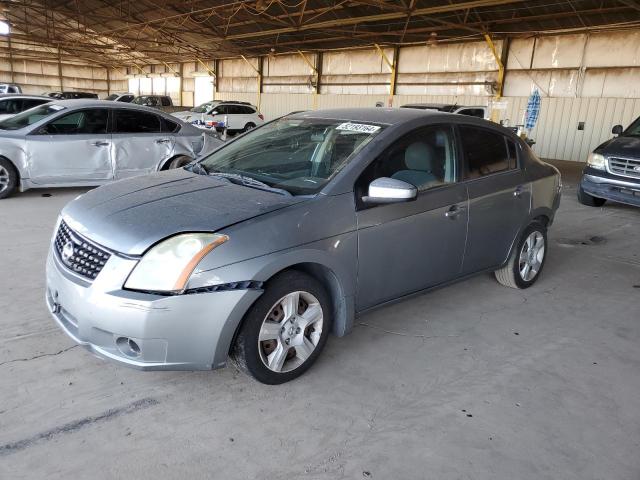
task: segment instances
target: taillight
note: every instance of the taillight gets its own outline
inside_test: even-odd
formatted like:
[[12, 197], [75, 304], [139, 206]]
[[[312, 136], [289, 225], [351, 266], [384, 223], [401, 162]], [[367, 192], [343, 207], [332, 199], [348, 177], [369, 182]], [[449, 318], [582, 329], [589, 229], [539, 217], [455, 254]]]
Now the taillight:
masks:
[[258, 116], [261, 120], [264, 120], [264, 118], [263, 114], [259, 113]]

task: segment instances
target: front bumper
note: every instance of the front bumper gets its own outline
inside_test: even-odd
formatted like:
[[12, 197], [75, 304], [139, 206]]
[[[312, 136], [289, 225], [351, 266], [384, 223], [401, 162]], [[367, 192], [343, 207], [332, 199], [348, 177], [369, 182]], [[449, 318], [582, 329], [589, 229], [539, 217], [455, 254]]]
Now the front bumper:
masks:
[[583, 172], [581, 183], [581, 187], [583, 191], [592, 196], [618, 202], [635, 206], [640, 206], [640, 181], [629, 178], [613, 175], [607, 172], [587, 167]]
[[237, 328], [247, 310], [261, 294], [261, 290], [233, 290], [183, 295], [165, 296], [122, 290], [122, 286], [137, 261], [113, 255], [95, 280], [89, 283], [76, 276], [64, 267], [52, 248], [48, 256], [46, 270], [46, 302], [55, 321], [72, 339], [99, 357], [144, 370], [202, 370], [224, 367], [230, 346]]

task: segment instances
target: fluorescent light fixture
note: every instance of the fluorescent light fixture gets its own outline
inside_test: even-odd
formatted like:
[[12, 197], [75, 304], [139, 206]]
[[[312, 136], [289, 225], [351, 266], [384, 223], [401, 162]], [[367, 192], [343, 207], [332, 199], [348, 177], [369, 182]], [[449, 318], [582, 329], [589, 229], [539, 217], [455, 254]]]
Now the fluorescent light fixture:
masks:
[[9, 35], [10, 31], [10, 26], [8, 22], [4, 20], [0, 20], [0, 35]]

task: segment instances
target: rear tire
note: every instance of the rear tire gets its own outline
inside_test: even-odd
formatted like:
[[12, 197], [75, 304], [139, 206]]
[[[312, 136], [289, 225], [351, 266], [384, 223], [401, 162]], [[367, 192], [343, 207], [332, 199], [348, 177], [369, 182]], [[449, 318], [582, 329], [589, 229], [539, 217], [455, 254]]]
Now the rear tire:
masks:
[[582, 204], [588, 206], [595, 207], [599, 207], [603, 206], [606, 201], [606, 199], [595, 197], [586, 193], [580, 185], [577, 191], [578, 202]]
[[0, 158], [0, 199], [6, 198], [13, 194], [17, 190], [19, 178], [19, 174], [13, 164], [5, 158]]
[[253, 123], [247, 123], [242, 131], [244, 133], [249, 131], [256, 127], [257, 126]]
[[292, 270], [281, 273], [268, 282], [265, 291], [246, 314], [231, 353], [231, 358], [238, 368], [262, 383], [275, 385], [287, 382], [296, 378], [308, 370], [318, 357], [326, 343], [331, 327], [331, 311], [329, 297], [324, 287], [315, 279], [303, 273]]
[[185, 155], [181, 155], [176, 157], [170, 161], [167, 168], [168, 170], [180, 168], [185, 166], [193, 161], [193, 159], [192, 158]]
[[546, 259], [547, 241], [547, 234], [546, 227], [542, 224], [538, 222], [533, 222], [524, 230], [512, 252], [510, 257], [506, 265], [500, 269], [494, 272], [497, 281], [503, 285], [511, 288], [522, 289], [528, 288], [535, 283], [541, 273]]

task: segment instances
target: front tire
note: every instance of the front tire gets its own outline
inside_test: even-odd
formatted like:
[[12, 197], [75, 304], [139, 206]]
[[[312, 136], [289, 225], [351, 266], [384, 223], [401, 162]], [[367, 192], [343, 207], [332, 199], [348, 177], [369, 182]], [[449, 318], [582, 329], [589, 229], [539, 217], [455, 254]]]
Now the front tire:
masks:
[[308, 370], [321, 353], [331, 329], [331, 313], [329, 297], [325, 289], [316, 279], [297, 271], [286, 271], [269, 281], [263, 294], [246, 314], [231, 353], [231, 358], [240, 369], [249, 374], [262, 383], [275, 385], [287, 382], [296, 378]]
[[13, 164], [4, 158], [0, 158], [0, 199], [3, 199], [13, 194], [17, 189], [19, 176], [17, 171]]
[[540, 275], [546, 259], [547, 241], [547, 231], [545, 226], [538, 222], [534, 222], [527, 227], [522, 234], [506, 265], [500, 269], [494, 272], [497, 281], [503, 285], [511, 288], [524, 289], [529, 287], [534, 284]]
[[577, 191], [578, 202], [582, 204], [588, 206], [595, 207], [599, 207], [603, 206], [606, 201], [606, 199], [595, 197], [586, 193], [580, 185]]

